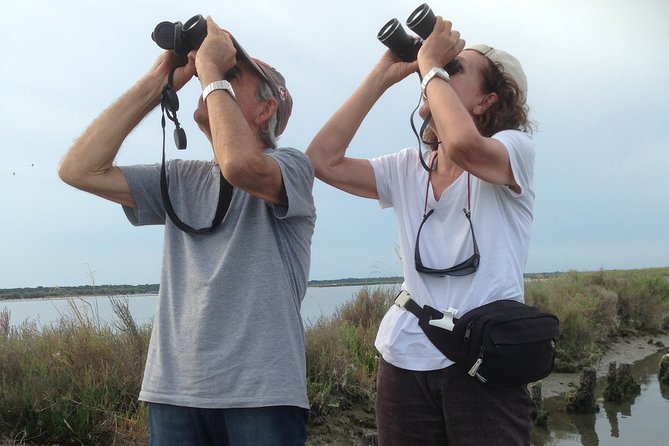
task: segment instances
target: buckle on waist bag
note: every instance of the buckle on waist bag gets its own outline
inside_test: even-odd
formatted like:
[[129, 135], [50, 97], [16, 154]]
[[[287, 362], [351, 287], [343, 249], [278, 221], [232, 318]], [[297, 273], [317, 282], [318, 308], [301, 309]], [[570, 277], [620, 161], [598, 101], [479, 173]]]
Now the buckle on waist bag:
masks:
[[[417, 318], [421, 319], [425, 314], [426, 309], [429, 309], [430, 315], [429, 325], [450, 331], [454, 330], [454, 324], [453, 320], [455, 315], [455, 311], [444, 310], [440, 311], [434, 309], [430, 307], [421, 307], [416, 302], [411, 299], [411, 295], [405, 290], [402, 290], [395, 299], [394, 303], [400, 307], [414, 314]], [[438, 314], [443, 316], [441, 318], [435, 317], [431, 317]]]
[[398, 294], [398, 295], [395, 300], [394, 303], [400, 307], [404, 309], [407, 303], [411, 298], [410, 295], [407, 291], [403, 290]]
[[449, 311], [443, 310], [443, 317], [440, 319], [432, 319], [429, 321], [429, 325], [444, 329], [449, 331], [453, 331], [454, 325], [453, 319], [454, 317], [454, 313]]

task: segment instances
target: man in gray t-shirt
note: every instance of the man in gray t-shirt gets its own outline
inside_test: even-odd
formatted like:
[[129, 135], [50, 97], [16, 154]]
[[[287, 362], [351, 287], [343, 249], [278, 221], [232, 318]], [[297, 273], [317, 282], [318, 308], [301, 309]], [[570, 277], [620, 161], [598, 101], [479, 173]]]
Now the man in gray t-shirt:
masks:
[[[221, 444], [258, 445], [305, 444], [308, 409], [304, 333], [299, 309], [306, 290], [310, 261], [310, 248], [316, 216], [312, 198], [313, 168], [303, 153], [291, 148], [276, 148], [276, 139], [285, 129], [293, 104], [282, 76], [273, 67], [250, 57], [229, 35], [208, 18], [207, 36], [198, 51], [190, 52], [187, 65], [179, 67], [171, 53], [163, 53], [151, 71], [94, 121], [68, 152], [58, 171], [66, 183], [121, 204], [132, 225], [165, 225], [164, 250], [160, 289], [140, 398], [149, 403], [151, 445], [184, 444]], [[173, 69], [173, 90], [181, 88], [196, 72], [204, 90], [193, 118], [211, 143], [215, 161], [172, 160], [162, 165], [113, 166], [113, 162], [125, 137], [161, 99], [163, 85]], [[214, 222], [220, 194], [226, 213], [218, 226]], [[226, 180], [233, 189], [230, 196], [220, 191]], [[211, 230], [191, 230], [211, 226]]]

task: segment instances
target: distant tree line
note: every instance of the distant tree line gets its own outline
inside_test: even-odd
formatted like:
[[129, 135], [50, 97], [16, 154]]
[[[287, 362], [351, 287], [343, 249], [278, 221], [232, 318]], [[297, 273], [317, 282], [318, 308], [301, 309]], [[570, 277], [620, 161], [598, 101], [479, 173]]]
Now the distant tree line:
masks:
[[[49, 287], [40, 286], [31, 288], [0, 289], [0, 300], [17, 299], [30, 299], [50, 297], [85, 296], [101, 295], [108, 296], [145, 294], [157, 294], [159, 290], [159, 284], [145, 284], [143, 285], [96, 285]], [[399, 276], [393, 277], [359, 278], [348, 278], [325, 280], [310, 280], [307, 286], [314, 287], [351, 286], [395, 284], [403, 282], [403, 277]], [[562, 273], [556, 272], [554, 273], [529, 273], [524, 276], [529, 279], [538, 279], [551, 277]]]
[[310, 280], [307, 286], [314, 287], [349, 286], [376, 285], [401, 283], [403, 281], [403, 277], [399, 276], [393, 277], [362, 278], [347, 278], [331, 280]]
[[[159, 284], [146, 284], [144, 285], [96, 285], [49, 287], [45, 287], [41, 286], [29, 288], [0, 289], [0, 300], [19, 299], [31, 299], [51, 297], [86, 296], [111, 296], [145, 294], [157, 294], [159, 290]], [[350, 286], [373, 285], [402, 283], [403, 277], [382, 277], [380, 278], [349, 278], [330, 280], [313, 280], [309, 281], [308, 286], [313, 287]]]
[[51, 297], [86, 296], [101, 295], [115, 296], [120, 295], [149, 294], [157, 294], [159, 289], [159, 284], [146, 284], [142, 285], [96, 285], [49, 287], [40, 286], [33, 288], [24, 288], [0, 289], [0, 300], [15, 299], [33, 299]]

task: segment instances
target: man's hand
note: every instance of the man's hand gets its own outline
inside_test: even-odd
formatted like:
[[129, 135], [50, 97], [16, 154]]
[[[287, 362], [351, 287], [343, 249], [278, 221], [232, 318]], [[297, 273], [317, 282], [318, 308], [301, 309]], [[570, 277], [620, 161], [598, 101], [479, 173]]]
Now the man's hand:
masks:
[[[154, 76], [163, 80], [163, 84], [166, 83], [170, 72], [178, 63], [176, 56], [170, 51], [164, 51], [158, 58], [149, 72], [149, 76]], [[195, 67], [195, 57], [194, 52], [188, 56], [188, 62], [186, 65], [176, 68], [173, 79], [173, 90], [178, 91], [196, 74]]]
[[229, 33], [218, 26], [211, 17], [207, 17], [207, 36], [197, 51], [190, 54], [195, 54], [195, 69], [202, 85], [205, 86], [214, 81], [221, 80], [226, 72], [235, 66], [236, 62], [236, 51]]

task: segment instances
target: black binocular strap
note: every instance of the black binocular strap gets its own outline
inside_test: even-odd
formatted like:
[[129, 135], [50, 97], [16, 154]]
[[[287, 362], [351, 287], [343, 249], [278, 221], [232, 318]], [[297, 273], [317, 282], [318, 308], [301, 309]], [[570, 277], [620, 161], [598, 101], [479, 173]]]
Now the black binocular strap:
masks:
[[[162, 129], [162, 159], [160, 179], [162, 201], [167, 214], [173, 223], [180, 229], [185, 232], [192, 234], [203, 234], [212, 232], [215, 228], [219, 226], [227, 212], [232, 198], [233, 188], [231, 184], [227, 181], [221, 173], [220, 177], [219, 194], [218, 202], [216, 211], [210, 227], [196, 229], [183, 222], [177, 215], [170, 200], [168, 186], [166, 169], [165, 140], [165, 128], [166, 124], [165, 115], [176, 123], [178, 128], [178, 123], [176, 120], [175, 111], [172, 111], [174, 118], [170, 115], [167, 102], [167, 98], [163, 97], [161, 101], [162, 117], [161, 121]], [[171, 87], [172, 71], [168, 85], [163, 92], [163, 96]]]
[[183, 222], [177, 215], [174, 209], [169, 196], [165, 162], [164, 156], [161, 167], [161, 193], [165, 209], [167, 214], [173, 223], [180, 229], [185, 232], [192, 234], [203, 234], [212, 232], [215, 228], [219, 226], [226, 214], [232, 198], [233, 187], [224, 177], [222, 174], [220, 175], [219, 196], [217, 208], [210, 227], [196, 229]]
[[[429, 145], [431, 144], [426, 141], [422, 139], [423, 135], [432, 117], [431, 111], [429, 111], [421, 126], [420, 131], [417, 130], [413, 119], [420, 106], [421, 102], [419, 98], [419, 101], [417, 105], [410, 115], [410, 124], [413, 132], [417, 139], [418, 143], [418, 147], [419, 157], [421, 164], [426, 171], [430, 172], [431, 168], [427, 165], [424, 159], [421, 148], [422, 144]], [[440, 144], [439, 140], [436, 144]]]

